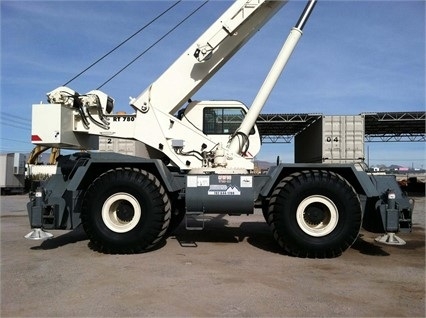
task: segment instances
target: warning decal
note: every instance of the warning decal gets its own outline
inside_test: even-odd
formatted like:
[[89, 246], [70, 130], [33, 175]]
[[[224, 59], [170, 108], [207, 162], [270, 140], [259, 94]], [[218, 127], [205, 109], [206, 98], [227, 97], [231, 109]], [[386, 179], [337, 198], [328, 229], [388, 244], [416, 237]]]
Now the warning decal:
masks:
[[209, 177], [207, 176], [188, 176], [187, 179], [187, 187], [208, 187], [210, 183]]
[[241, 176], [241, 181], [240, 179], [241, 183], [240, 186], [243, 188], [252, 188], [253, 186], [253, 177], [251, 176]]

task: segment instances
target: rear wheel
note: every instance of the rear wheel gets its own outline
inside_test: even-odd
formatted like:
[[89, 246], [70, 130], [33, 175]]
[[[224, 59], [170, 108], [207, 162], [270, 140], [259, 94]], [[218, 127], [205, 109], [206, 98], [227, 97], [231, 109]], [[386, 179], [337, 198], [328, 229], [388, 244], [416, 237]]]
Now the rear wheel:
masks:
[[321, 258], [338, 256], [345, 250], [352, 245], [358, 236], [362, 219], [361, 207], [358, 196], [352, 186], [341, 176], [332, 172], [315, 170], [295, 173], [285, 178], [278, 184], [273, 193], [270, 200], [267, 219], [273, 230], [274, 236], [280, 246], [292, 255], [303, 257]]
[[170, 221], [171, 207], [168, 196], [158, 179], [153, 175], [143, 170], [121, 169], [113, 169], [99, 176], [90, 186], [84, 196], [81, 215], [83, 226], [91, 241], [94, 249], [108, 253], [135, 253], [151, 249], [159, 243], [164, 236]]
[[321, 237], [329, 234], [336, 228], [339, 218], [339, 212], [333, 201], [327, 197], [320, 195], [313, 195], [304, 199], [298, 206], [296, 212], [296, 218], [298, 225], [302, 231], [309, 235], [316, 237]]

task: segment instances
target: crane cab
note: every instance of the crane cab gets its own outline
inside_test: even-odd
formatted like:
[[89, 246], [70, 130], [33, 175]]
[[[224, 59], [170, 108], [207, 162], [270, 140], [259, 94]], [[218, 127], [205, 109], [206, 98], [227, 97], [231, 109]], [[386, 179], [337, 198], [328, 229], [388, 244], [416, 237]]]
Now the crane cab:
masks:
[[[191, 101], [188, 106], [179, 112], [178, 116], [185, 125], [190, 125], [201, 131], [210, 139], [216, 143], [220, 143], [225, 146], [229, 141], [231, 136], [237, 131], [247, 112], [248, 108], [242, 103], [238, 101]], [[251, 130], [248, 137], [248, 144], [244, 156], [249, 159], [255, 157], [260, 150], [261, 146], [261, 141], [258, 129], [255, 125]]]

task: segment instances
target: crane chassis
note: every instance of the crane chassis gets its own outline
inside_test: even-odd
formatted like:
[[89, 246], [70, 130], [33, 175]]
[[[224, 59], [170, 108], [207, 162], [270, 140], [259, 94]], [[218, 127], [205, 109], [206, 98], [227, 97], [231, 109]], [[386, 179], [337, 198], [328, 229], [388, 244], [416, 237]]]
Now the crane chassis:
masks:
[[256, 208], [260, 208], [278, 244], [290, 254], [300, 257], [334, 257], [340, 255], [356, 241], [361, 227], [369, 231], [385, 233], [376, 240], [388, 244], [405, 244], [396, 234], [401, 231], [411, 231], [413, 202], [402, 192], [393, 176], [375, 176], [366, 172], [366, 166], [361, 163], [334, 164], [312, 163], [278, 164], [260, 175], [254, 172], [253, 158], [260, 149], [260, 140], [255, 121], [302, 35], [302, 30], [317, 1], [309, 1], [295, 26], [291, 31], [250, 108], [237, 101], [191, 101], [192, 95], [265, 23], [284, 5], [287, 1], [238, 0], [154, 82], [138, 97], [130, 100], [136, 114], [126, 115], [113, 114], [114, 100], [102, 91], [94, 90], [82, 95], [67, 87], [60, 87], [48, 93], [48, 104], [33, 104], [32, 142], [38, 146], [75, 149], [97, 149], [99, 136], [113, 137], [136, 140], [144, 145], [144, 156], [138, 157], [114, 153], [81, 151], [57, 158], [57, 173], [46, 182], [38, 186], [27, 206], [32, 231], [26, 237], [32, 239], [42, 239], [52, 237], [46, 230], [84, 228], [95, 250], [107, 253], [135, 253], [151, 250], [171, 234], [184, 219], [187, 230], [198, 230], [204, 228], [204, 214], [221, 214], [240, 215], [253, 214]]

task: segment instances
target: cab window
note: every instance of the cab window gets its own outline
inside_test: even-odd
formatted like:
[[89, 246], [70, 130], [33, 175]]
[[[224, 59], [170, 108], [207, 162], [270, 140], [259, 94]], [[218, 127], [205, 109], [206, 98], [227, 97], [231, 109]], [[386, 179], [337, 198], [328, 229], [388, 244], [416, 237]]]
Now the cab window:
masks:
[[[203, 132], [208, 135], [217, 134], [224, 134], [229, 135], [235, 132], [240, 125], [244, 118], [246, 113], [242, 108], [234, 108], [212, 107], [206, 107], [203, 111]], [[250, 132], [250, 134], [254, 134], [255, 132], [253, 128]]]

